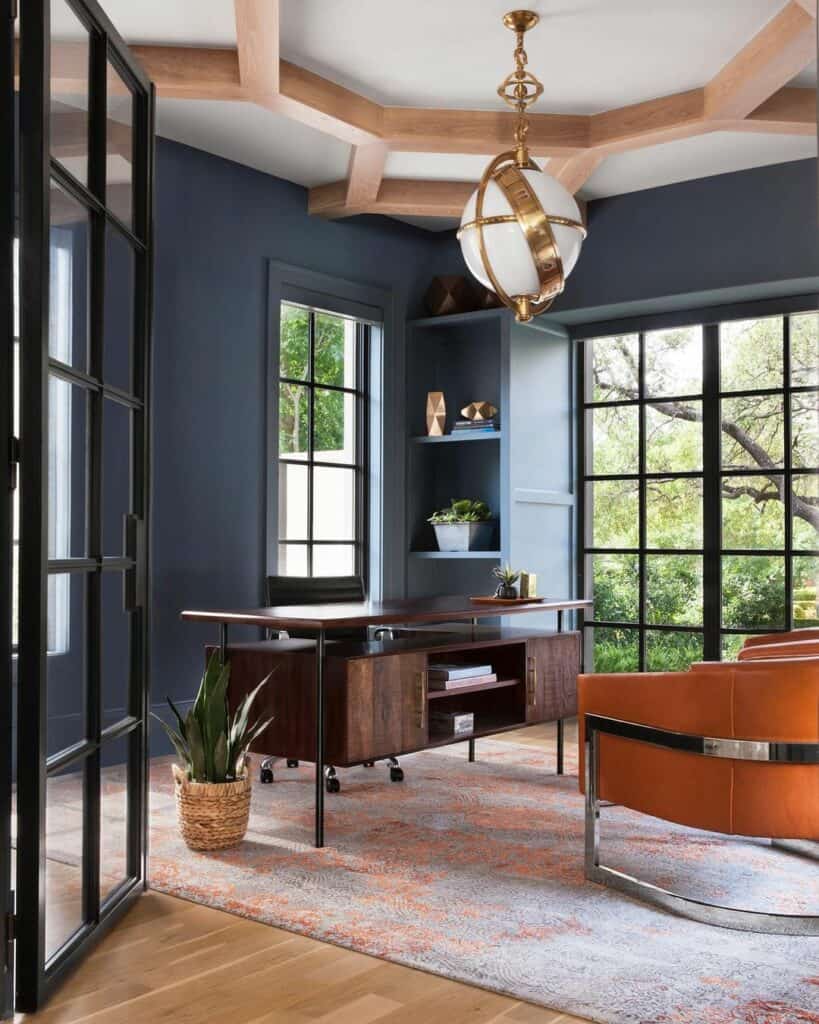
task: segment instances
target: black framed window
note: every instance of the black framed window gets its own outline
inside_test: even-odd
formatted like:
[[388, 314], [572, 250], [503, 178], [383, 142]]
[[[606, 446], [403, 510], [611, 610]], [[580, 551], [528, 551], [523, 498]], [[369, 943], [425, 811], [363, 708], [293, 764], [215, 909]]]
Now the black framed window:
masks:
[[747, 635], [819, 625], [816, 582], [819, 575], [819, 378], [819, 313], [809, 312], [601, 337], [584, 342], [584, 572], [587, 590], [594, 598], [594, 617], [587, 621], [587, 664], [597, 672], [684, 669], [693, 661], [733, 658]]
[[278, 405], [278, 570], [281, 575], [311, 577], [315, 576], [366, 577], [367, 539], [367, 374], [370, 325], [362, 321], [290, 302], [280, 303]]

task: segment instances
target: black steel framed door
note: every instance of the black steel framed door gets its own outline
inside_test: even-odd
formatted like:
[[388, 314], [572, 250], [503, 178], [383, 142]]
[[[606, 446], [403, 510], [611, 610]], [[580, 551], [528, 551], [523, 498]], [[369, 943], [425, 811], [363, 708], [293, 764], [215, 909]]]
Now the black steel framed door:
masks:
[[145, 887], [148, 648], [147, 569], [148, 564], [151, 227], [154, 105], [151, 85], [95, 0], [22, 0], [19, 29], [19, 390], [19, 623], [16, 630], [17, 711], [16, 842], [16, 1009], [31, 1012], [44, 1002], [66, 972]]
[[14, 303], [15, 167], [14, 64], [14, 6], [12, 0], [3, 0], [0, 4], [0, 198], [0, 367], [0, 527], [0, 708], [0, 905], [3, 911], [0, 919], [0, 1017], [10, 1017], [13, 1003], [12, 979], [11, 906], [12, 680], [12, 548], [14, 473], [16, 468], [13, 464], [14, 338], [15, 332]]

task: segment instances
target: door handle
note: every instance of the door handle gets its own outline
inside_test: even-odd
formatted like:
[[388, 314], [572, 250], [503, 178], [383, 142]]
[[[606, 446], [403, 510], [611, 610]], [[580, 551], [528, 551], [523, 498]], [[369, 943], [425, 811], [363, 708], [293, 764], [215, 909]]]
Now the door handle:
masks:
[[123, 608], [128, 613], [145, 606], [146, 598], [145, 530], [144, 520], [130, 512], [123, 517], [124, 547], [125, 557], [135, 564], [125, 572], [124, 579]]

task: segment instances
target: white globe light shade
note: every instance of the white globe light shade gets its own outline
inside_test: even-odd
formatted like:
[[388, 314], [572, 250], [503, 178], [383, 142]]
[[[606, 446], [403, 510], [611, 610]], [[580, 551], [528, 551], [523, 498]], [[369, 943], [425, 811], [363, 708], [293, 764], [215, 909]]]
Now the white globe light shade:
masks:
[[[488, 261], [500, 285], [509, 296], [538, 295], [540, 283], [531, 251], [522, 228], [515, 221], [483, 226], [483, 232]], [[526, 169], [522, 171], [546, 214], [581, 222], [580, 211], [572, 195], [552, 176], [541, 171]], [[564, 279], [568, 277], [576, 264], [581, 248], [583, 237], [579, 229], [552, 223], [551, 227], [563, 266]], [[460, 240], [463, 256], [470, 271], [484, 286], [495, 291], [487, 274], [480, 254], [478, 229], [474, 226], [461, 233]], [[483, 218], [514, 214], [514, 210], [496, 182], [490, 179], [486, 186], [482, 214]], [[461, 221], [462, 226], [476, 219], [477, 188], [465, 206]]]

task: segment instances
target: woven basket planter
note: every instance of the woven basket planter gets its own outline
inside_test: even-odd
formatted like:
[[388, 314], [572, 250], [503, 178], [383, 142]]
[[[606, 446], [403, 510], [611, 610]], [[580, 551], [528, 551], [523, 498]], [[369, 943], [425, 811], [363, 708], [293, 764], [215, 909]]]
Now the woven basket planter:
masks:
[[246, 765], [243, 777], [233, 782], [221, 783], [202, 783], [190, 781], [184, 771], [174, 764], [172, 768], [175, 782], [175, 793], [179, 826], [186, 845], [192, 850], [220, 850], [236, 845], [243, 840], [248, 826], [251, 796], [251, 777]]

